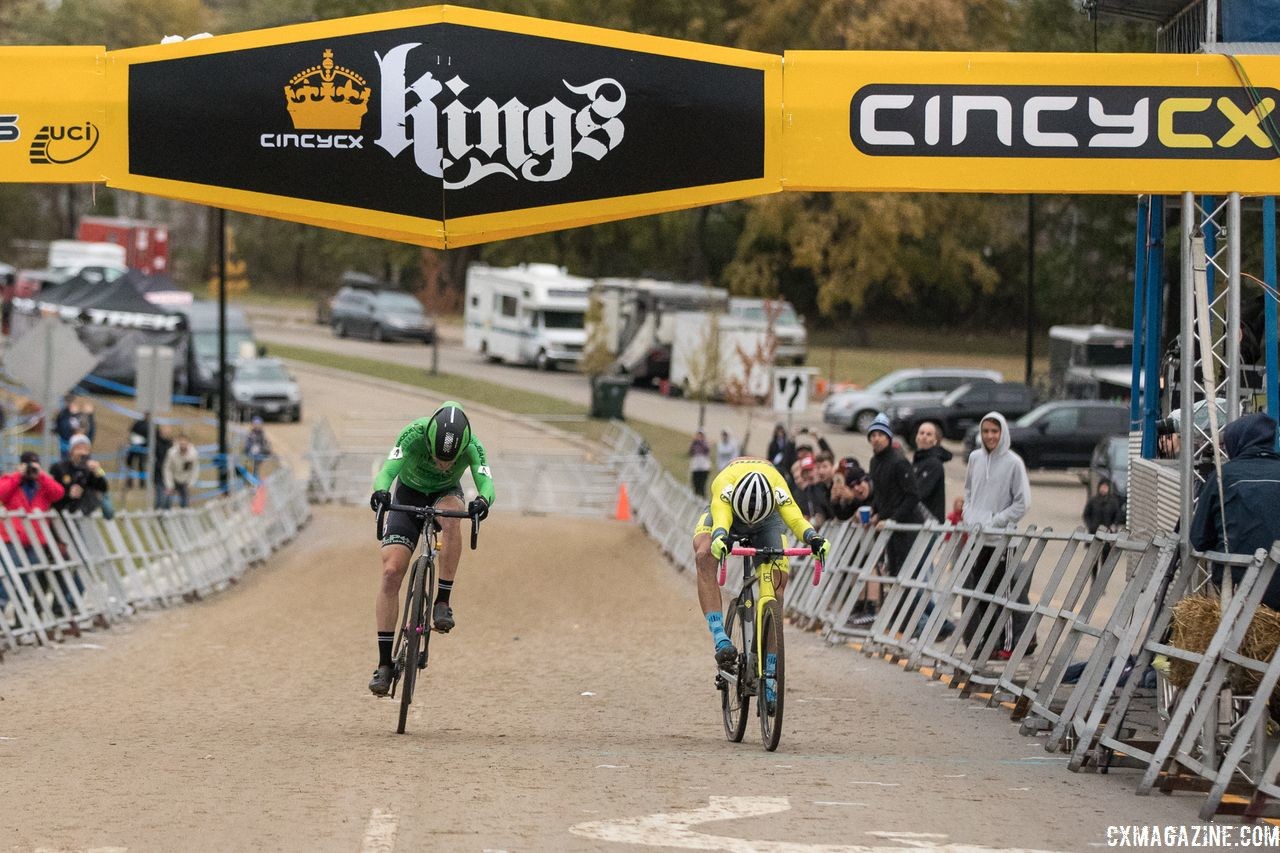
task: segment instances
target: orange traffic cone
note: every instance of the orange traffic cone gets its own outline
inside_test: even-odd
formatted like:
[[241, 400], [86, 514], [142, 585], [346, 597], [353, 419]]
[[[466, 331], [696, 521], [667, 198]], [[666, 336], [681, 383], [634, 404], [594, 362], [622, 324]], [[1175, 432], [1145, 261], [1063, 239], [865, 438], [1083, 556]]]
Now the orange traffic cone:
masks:
[[631, 512], [627, 489], [625, 483], [620, 483], [619, 488], [618, 497], [615, 514], [615, 519], [622, 521], [631, 521]]
[[265, 483], [260, 483], [258, 486], [251, 504], [251, 513], [254, 515], [261, 515], [265, 511], [267, 503], [267, 488]]

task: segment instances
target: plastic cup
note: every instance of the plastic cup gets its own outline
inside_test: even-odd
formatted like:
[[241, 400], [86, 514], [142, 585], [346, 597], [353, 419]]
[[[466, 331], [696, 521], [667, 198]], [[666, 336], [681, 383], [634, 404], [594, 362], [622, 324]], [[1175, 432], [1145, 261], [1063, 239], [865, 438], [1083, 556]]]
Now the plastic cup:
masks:
[[864, 505], [858, 508], [858, 517], [861, 524], [869, 524], [872, 516], [872, 507]]

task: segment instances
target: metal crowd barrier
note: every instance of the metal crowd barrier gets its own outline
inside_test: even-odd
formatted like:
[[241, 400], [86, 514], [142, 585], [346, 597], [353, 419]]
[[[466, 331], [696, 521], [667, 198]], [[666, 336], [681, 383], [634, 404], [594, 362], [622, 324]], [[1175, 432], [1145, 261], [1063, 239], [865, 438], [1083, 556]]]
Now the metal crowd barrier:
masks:
[[26, 644], [47, 644], [90, 627], [104, 627], [141, 609], [193, 600], [234, 584], [249, 566], [260, 562], [294, 538], [311, 515], [304, 488], [284, 467], [265, 477], [260, 490], [244, 489], [192, 509], [117, 512], [111, 520], [96, 516], [64, 515], [56, 512], [26, 513], [0, 510], [0, 653]]
[[[1246, 636], [1280, 559], [1280, 545], [1251, 557], [1216, 554], [1182, 555], [1174, 536], [994, 529], [938, 524], [869, 526], [831, 521], [821, 531], [833, 547], [820, 585], [794, 584], [787, 590], [787, 611], [793, 625], [943, 681], [964, 696], [1007, 709], [1022, 735], [1040, 738], [1047, 751], [1067, 753], [1070, 770], [1135, 766], [1143, 772], [1136, 793], [1184, 788], [1208, 792], [1199, 814], [1205, 821], [1224, 813], [1242, 814], [1246, 820], [1275, 814], [1273, 800], [1280, 800], [1280, 739], [1268, 735], [1272, 694], [1280, 683], [1280, 655], [1246, 651]], [[615, 421], [603, 438], [616, 459], [619, 479], [628, 489], [636, 519], [680, 570], [694, 571], [690, 532], [705, 503], [649, 456], [640, 435]], [[1176, 602], [1207, 587], [1209, 563], [1233, 567], [1241, 575], [1235, 583], [1226, 572], [1220, 619], [1203, 653], [1174, 648], [1167, 637]], [[1153, 661], [1157, 654], [1196, 667], [1186, 688], [1176, 689]], [[892, 535], [914, 537], [897, 578], [883, 571]], [[1002, 641], [1004, 625], [1021, 626], [1008, 650]], [[869, 598], [880, 602], [873, 615], [863, 606]]]

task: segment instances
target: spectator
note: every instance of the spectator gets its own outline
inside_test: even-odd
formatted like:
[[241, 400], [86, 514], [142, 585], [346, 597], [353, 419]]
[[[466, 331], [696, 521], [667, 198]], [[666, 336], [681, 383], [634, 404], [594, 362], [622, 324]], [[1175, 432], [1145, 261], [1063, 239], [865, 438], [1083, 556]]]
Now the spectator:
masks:
[[695, 434], [688, 451], [690, 458], [690, 471], [692, 488], [695, 494], [701, 498], [706, 498], [706, 485], [711, 465], [711, 450], [703, 431], [699, 429]]
[[103, 506], [109, 486], [100, 463], [90, 458], [92, 448], [89, 440], [84, 434], [76, 434], [70, 438], [67, 458], [53, 465], [49, 473], [64, 489], [64, 496], [54, 504], [54, 508], [62, 512], [88, 515], [101, 506], [108, 517], [112, 515], [109, 505]]
[[812, 477], [813, 483], [805, 488], [810, 511], [809, 520], [816, 529], [820, 529], [824, 523], [834, 515], [831, 498], [835, 471], [835, 466], [832, 454], [825, 450], [819, 452], [814, 458], [815, 463]]
[[946, 490], [944, 465], [952, 459], [954, 455], [940, 444], [941, 436], [939, 428], [936, 423], [926, 421], [917, 429], [916, 440], [917, 451], [914, 456], [912, 465], [922, 507], [929, 515], [931, 520], [941, 521], [946, 513]]
[[787, 477], [789, 488], [796, 503], [804, 517], [812, 523], [811, 488], [817, 483], [815, 459], [811, 453], [806, 452], [800, 454], [792, 467], [791, 474]]
[[1093, 534], [1101, 530], [1105, 532], [1115, 532], [1124, 525], [1124, 512], [1119, 498], [1112, 492], [1110, 480], [1104, 477], [1099, 481], [1096, 494], [1087, 500], [1082, 516], [1088, 533]]
[[870, 488], [868, 475], [855, 457], [845, 457], [840, 460], [832, 483], [831, 496], [832, 515], [839, 520], [846, 521], [854, 517], [859, 506], [864, 505], [870, 497]]
[[191, 487], [197, 482], [199, 473], [199, 461], [198, 452], [185, 433], [179, 433], [174, 444], [166, 455], [163, 468], [164, 504], [161, 508], [170, 509], [174, 497], [178, 498], [178, 505], [182, 508], [189, 507]]
[[89, 401], [68, 393], [63, 409], [56, 414], [55, 431], [59, 439], [60, 453], [64, 456], [68, 453], [70, 438], [77, 433], [86, 435], [92, 443], [96, 433], [93, 405]]
[[156, 445], [153, 462], [154, 468], [152, 473], [155, 486], [155, 508], [160, 509], [167, 508], [168, 503], [164, 488], [164, 470], [169, 451], [173, 445], [171, 426], [159, 425], [156, 430]]
[[[870, 475], [872, 483], [871, 505], [874, 513], [873, 520], [878, 523], [890, 520], [907, 524], [919, 524], [923, 519], [920, 509], [920, 500], [911, 463], [907, 461], [902, 452], [893, 446], [893, 435], [888, 417], [882, 413], [877, 416], [868, 429], [867, 436], [874, 454], [870, 462]], [[886, 550], [886, 573], [895, 577], [899, 574], [916, 534], [911, 532], [899, 532], [892, 534]]]
[[[30, 450], [21, 454], [17, 470], [0, 478], [0, 505], [11, 511], [42, 512], [50, 510], [56, 502], [62, 499], [65, 491], [62, 485], [50, 475], [42, 470], [38, 454]], [[0, 523], [0, 539], [7, 543], [16, 560], [19, 546], [25, 551], [28, 563], [35, 561], [34, 545], [29, 540], [25, 525], [14, 523], [17, 543], [11, 541], [8, 525]], [[47, 546], [42, 527], [35, 526], [34, 531], [39, 545]]]
[[[1030, 504], [1030, 485], [1023, 460], [1011, 450], [1007, 424], [1003, 416], [997, 412], [989, 412], [980, 422], [981, 445], [970, 454], [964, 494], [964, 522], [995, 528], [1013, 527], [1028, 511]], [[1006, 614], [999, 625], [988, 626], [988, 630], [1001, 630], [1001, 644], [994, 655], [1002, 660], [1009, 658], [1027, 621], [1026, 613]], [[996, 545], [981, 548], [965, 583], [966, 588], [974, 590], [997, 550]], [[986, 604], [980, 602], [965, 629], [964, 636], [966, 647], [972, 649], [983, 644], [986, 638], [977, 638], [977, 628], [985, 614]], [[1004, 588], [1007, 569], [1007, 554], [1001, 546], [995, 569], [985, 591], [993, 593]], [[1025, 589], [1016, 600], [1020, 603], [1028, 604]], [[1034, 637], [1027, 651], [1035, 650]]]
[[720, 434], [720, 440], [716, 447], [716, 456], [717, 470], [722, 470], [734, 459], [741, 455], [741, 447], [728, 430], [722, 430]]
[[785, 424], [777, 423], [765, 456], [784, 476], [788, 475], [795, 461], [796, 449], [795, 444], [788, 436]]
[[261, 464], [271, 458], [273, 454], [271, 443], [265, 434], [263, 419], [256, 415], [252, 417], [250, 429], [246, 435], [242, 454], [249, 460], [253, 477], [258, 478]]
[[144, 413], [143, 417], [135, 421], [131, 427], [129, 435], [129, 444], [126, 450], [126, 466], [129, 474], [125, 479], [125, 489], [132, 489], [135, 479], [140, 487], [145, 488], [146, 482], [146, 465], [150, 427], [150, 413]]
[[[1277, 422], [1264, 412], [1244, 416], [1226, 425], [1221, 434], [1224, 449], [1229, 459], [1222, 465], [1221, 490], [1216, 470], [1210, 473], [1200, 491], [1190, 529], [1190, 542], [1198, 550], [1250, 555], [1260, 548], [1269, 550], [1280, 537], [1280, 516], [1275, 509], [1280, 503], [1280, 455], [1276, 451]], [[1280, 571], [1270, 581], [1261, 603], [1280, 611]], [[1214, 582], [1221, 584], [1222, 568], [1215, 565], [1213, 572]]]

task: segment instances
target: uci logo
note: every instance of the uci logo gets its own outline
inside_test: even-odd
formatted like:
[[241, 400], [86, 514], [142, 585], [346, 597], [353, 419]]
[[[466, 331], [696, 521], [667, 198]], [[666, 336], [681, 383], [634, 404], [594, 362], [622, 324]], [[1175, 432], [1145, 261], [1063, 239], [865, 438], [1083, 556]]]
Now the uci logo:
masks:
[[93, 151], [97, 144], [100, 136], [98, 128], [92, 122], [86, 122], [82, 125], [44, 125], [36, 134], [29, 149], [29, 159], [32, 164], [52, 164], [61, 165], [73, 163], [83, 158]]
[[20, 130], [18, 124], [19, 115], [14, 114], [0, 114], [0, 142], [12, 142], [18, 140], [20, 136]]
[[1280, 90], [1256, 89], [1252, 97], [1237, 87], [1188, 87], [980, 86], [875, 84], [857, 90], [850, 105], [850, 132], [853, 145], [865, 155], [902, 156], [1105, 158], [1265, 160], [1280, 157], [1280, 142], [1273, 116], [1280, 99]]

